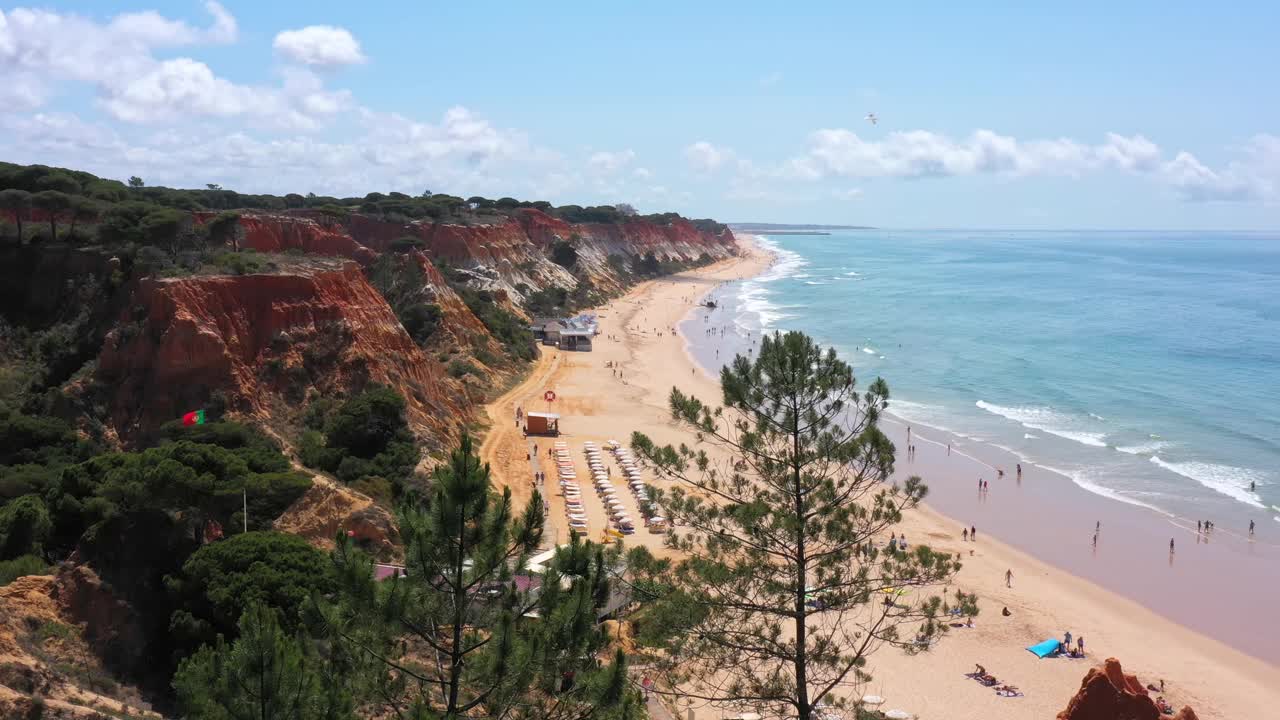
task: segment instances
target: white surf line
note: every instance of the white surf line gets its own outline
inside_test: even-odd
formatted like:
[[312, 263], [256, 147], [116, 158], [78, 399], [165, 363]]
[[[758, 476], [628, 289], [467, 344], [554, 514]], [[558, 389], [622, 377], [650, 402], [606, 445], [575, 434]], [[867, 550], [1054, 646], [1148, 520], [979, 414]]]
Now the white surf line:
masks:
[[[951, 447], [951, 455], [958, 455], [990, 469], [994, 471], [998, 471], [1003, 469], [986, 461], [966, 453], [959, 449], [953, 444], [931, 439], [927, 436], [913, 430], [913, 435], [922, 438], [926, 442], [933, 444], [941, 448]], [[903, 427], [915, 427], [902, 420], [894, 417], [885, 417], [885, 422], [896, 424]]]

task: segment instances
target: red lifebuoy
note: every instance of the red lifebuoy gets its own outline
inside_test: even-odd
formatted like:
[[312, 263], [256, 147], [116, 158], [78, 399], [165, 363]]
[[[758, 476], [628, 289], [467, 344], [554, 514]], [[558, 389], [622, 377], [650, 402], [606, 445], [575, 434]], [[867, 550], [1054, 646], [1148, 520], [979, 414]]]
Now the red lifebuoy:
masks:
[[555, 400], [556, 396], [555, 392], [551, 390], [547, 390], [544, 394], [544, 401], [551, 402]]

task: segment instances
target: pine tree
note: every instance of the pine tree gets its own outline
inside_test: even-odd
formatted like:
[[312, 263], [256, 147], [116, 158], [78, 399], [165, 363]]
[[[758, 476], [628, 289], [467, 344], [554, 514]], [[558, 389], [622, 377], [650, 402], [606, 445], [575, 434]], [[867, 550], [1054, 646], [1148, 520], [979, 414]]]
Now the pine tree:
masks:
[[[815, 718], [817, 707], [839, 705], [869, 677], [863, 668], [869, 655], [881, 646], [896, 645], [912, 652], [925, 649], [946, 626], [935, 619], [945, 608], [940, 597], [925, 597], [927, 588], [947, 581], [960, 566], [953, 558], [917, 544], [908, 551], [878, 546], [904, 513], [925, 497], [926, 488], [917, 476], [900, 485], [889, 484], [895, 448], [877, 426], [890, 394], [880, 378], [859, 395], [851, 367], [799, 332], [764, 337], [756, 360], [740, 356], [720, 373], [725, 407], [714, 409], [673, 388], [669, 402], [674, 420], [696, 431], [697, 446], [659, 447], [639, 432], [632, 437], [633, 449], [676, 483], [669, 493], [655, 491], [655, 499], [683, 531], [668, 539], [683, 559], [659, 562], [638, 549], [631, 558], [640, 586], [655, 597], [645, 635], [663, 645], [666, 680], [684, 696], [727, 707], [748, 708], [777, 717]], [[716, 460], [701, 447], [705, 442], [727, 451], [729, 460]], [[956, 600], [972, 612], [972, 597], [960, 593]]]
[[500, 496], [492, 491], [489, 468], [474, 455], [471, 439], [465, 435], [447, 465], [437, 470], [428, 496], [399, 510], [400, 531], [406, 546], [406, 574], [375, 584], [368, 561], [341, 536], [335, 555], [341, 589], [336, 604], [318, 604], [316, 616], [327, 634], [345, 649], [336, 661], [359, 679], [363, 701], [377, 714], [442, 719], [483, 718], [574, 720], [623, 717], [619, 712], [634, 712], [635, 694], [628, 686], [609, 685], [604, 678], [625, 678], [625, 661], [602, 667], [595, 657], [605, 649], [605, 639], [597, 625], [597, 611], [608, 597], [608, 562], [601, 548], [576, 538], [555, 554], [536, 594], [516, 581], [529, 554], [537, 548], [543, 533], [542, 500], [535, 494], [523, 513], [516, 514], [508, 488]]
[[341, 683], [323, 682], [322, 662], [309, 652], [305, 640], [288, 636], [281, 628], [277, 610], [256, 602], [246, 610], [239, 623], [239, 637], [229, 646], [220, 638], [215, 647], [205, 646], [182, 662], [173, 681], [184, 716], [196, 720], [342, 720], [353, 717], [350, 700]]

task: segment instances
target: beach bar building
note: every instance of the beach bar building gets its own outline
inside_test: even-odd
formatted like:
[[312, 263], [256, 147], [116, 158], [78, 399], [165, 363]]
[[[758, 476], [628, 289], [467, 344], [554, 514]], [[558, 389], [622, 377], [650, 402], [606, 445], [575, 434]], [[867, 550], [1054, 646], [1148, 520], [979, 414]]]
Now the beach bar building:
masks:
[[559, 436], [558, 423], [560, 418], [559, 414], [529, 411], [525, 413], [525, 419], [526, 423], [525, 430], [527, 435], [542, 435]]
[[545, 345], [557, 347], [563, 350], [582, 351], [591, 351], [594, 336], [599, 333], [598, 325], [595, 315], [584, 314], [570, 318], [555, 319], [551, 318], [539, 318], [528, 327], [533, 335]]
[[592, 348], [592, 339], [595, 333], [594, 330], [582, 328], [565, 328], [559, 331], [559, 347], [564, 350], [585, 351], [590, 351]]

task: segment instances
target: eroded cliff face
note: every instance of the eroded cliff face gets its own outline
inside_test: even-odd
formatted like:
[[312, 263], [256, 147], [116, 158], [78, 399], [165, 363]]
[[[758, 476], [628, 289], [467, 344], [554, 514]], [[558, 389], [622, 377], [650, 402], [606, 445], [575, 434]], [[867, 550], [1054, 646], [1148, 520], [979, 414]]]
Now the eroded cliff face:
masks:
[[687, 220], [676, 220], [669, 224], [656, 224], [638, 218], [621, 224], [583, 223], [573, 225], [534, 209], [523, 209], [513, 218], [491, 224], [393, 223], [355, 213], [343, 222], [323, 223], [315, 213], [300, 211], [287, 214], [246, 214], [241, 218], [245, 246], [264, 252], [279, 252], [294, 249], [324, 255], [349, 258], [366, 265], [391, 248], [392, 241], [405, 236], [421, 239], [424, 253], [434, 261], [442, 261], [469, 274], [477, 288], [503, 290], [520, 300], [520, 284], [535, 290], [556, 286], [572, 289], [579, 283], [575, 275], [549, 260], [549, 249], [557, 240], [573, 241], [578, 252], [580, 271], [598, 287], [609, 292], [623, 289], [623, 280], [608, 259], [616, 255], [620, 263], [652, 252], [657, 258], [692, 262], [705, 255], [717, 260], [730, 256], [737, 248], [731, 230], [715, 233], [697, 228]]
[[[1162, 714], [1148, 691], [1135, 676], [1124, 673], [1119, 660], [1109, 657], [1102, 666], [1090, 669], [1082, 681], [1080, 689], [1070, 700], [1067, 707], [1057, 715], [1058, 720], [1156, 720], [1163, 717], [1171, 717]], [[1184, 706], [1173, 720], [1196, 720], [1196, 715], [1191, 708]]]
[[124, 317], [108, 336], [98, 360], [97, 381], [108, 394], [112, 425], [124, 438], [142, 438], [161, 424], [205, 405], [214, 393], [222, 393], [230, 409], [269, 425], [300, 411], [308, 393], [344, 395], [373, 382], [391, 385], [404, 395], [411, 424], [432, 447], [451, 438], [457, 416], [464, 414], [455, 386], [444, 374], [441, 367], [410, 339], [383, 297], [371, 286], [357, 264], [344, 261], [306, 261], [274, 274], [142, 280]]
[[116, 717], [160, 717], [146, 708], [135, 688], [113, 684], [111, 690], [98, 683], [93, 690], [83, 687], [85, 677], [107, 677], [103, 657], [130, 652], [134, 628], [129, 608], [118, 601], [89, 568], [67, 563], [54, 575], [20, 577], [0, 589], [0, 718], [40, 717], [33, 705], [33, 696], [44, 698], [44, 717], [101, 718], [106, 710]]
[[[446, 446], [470, 415], [474, 397], [444, 370], [452, 353], [501, 357], [500, 346], [435, 267], [446, 263], [474, 288], [493, 291], [500, 304], [518, 310], [524, 293], [553, 286], [574, 289], [583, 277], [604, 292], [619, 292], [627, 282], [617, 269], [650, 252], [664, 261], [727, 257], [737, 249], [731, 232], [711, 233], [680, 219], [666, 226], [639, 220], [618, 224], [569, 224], [536, 210], [522, 210], [513, 218], [492, 224], [393, 223], [357, 214], [337, 222], [306, 211], [275, 214], [245, 212], [240, 219], [239, 246], [267, 253], [296, 251], [330, 258], [291, 258], [270, 274], [141, 280], [101, 350], [92, 385], [108, 407], [110, 431], [128, 443], [149, 438], [161, 424], [206, 405], [219, 393], [230, 410], [273, 427], [295, 420], [310, 394], [345, 396], [371, 382], [390, 384], [406, 398], [411, 426], [430, 448]], [[400, 290], [441, 309], [439, 329], [421, 349], [400, 324], [386, 298], [369, 281], [370, 275], [388, 264], [397, 269]], [[572, 241], [579, 255], [575, 274], [549, 260], [550, 247], [560, 240]], [[421, 250], [392, 252], [392, 241], [407, 235], [421, 240]], [[209, 222], [214, 213], [198, 213], [197, 222]]]

